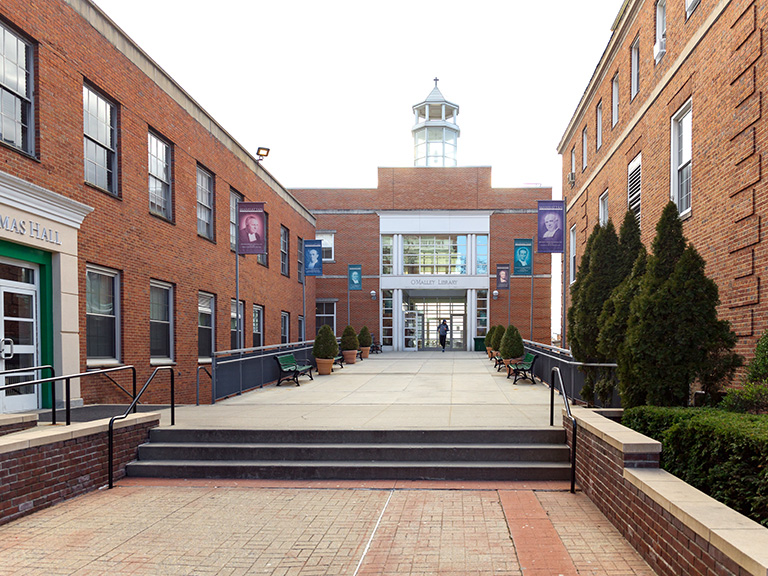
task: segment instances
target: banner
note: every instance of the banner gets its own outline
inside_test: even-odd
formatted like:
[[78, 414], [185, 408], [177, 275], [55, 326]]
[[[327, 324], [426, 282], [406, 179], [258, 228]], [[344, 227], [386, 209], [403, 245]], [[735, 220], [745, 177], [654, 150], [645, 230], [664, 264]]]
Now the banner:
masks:
[[538, 205], [538, 253], [564, 253], [564, 237], [565, 209], [564, 201], [560, 200], [549, 200], [543, 201], [539, 200]]
[[362, 274], [361, 265], [348, 265], [348, 290], [362, 290]]
[[514, 276], [530, 276], [532, 273], [533, 239], [514, 239]]
[[497, 264], [496, 269], [496, 288], [502, 290], [508, 290], [510, 287], [510, 279], [509, 275], [510, 271], [510, 264]]
[[264, 209], [264, 202], [238, 202], [237, 207], [238, 237], [238, 254], [266, 254], [266, 233]]
[[304, 240], [304, 265], [305, 276], [323, 276], [322, 248], [322, 240]]

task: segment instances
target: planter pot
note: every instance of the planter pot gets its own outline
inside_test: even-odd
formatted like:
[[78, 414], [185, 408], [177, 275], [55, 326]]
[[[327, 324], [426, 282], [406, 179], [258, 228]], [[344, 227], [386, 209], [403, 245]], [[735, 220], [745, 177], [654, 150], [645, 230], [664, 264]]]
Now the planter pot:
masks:
[[364, 359], [369, 357], [370, 349], [370, 347], [362, 347], [360, 348], [361, 352], [361, 358]]
[[504, 365], [508, 367], [510, 363], [514, 363], [512, 359], [503, 359]]
[[319, 375], [330, 375], [332, 371], [332, 368], [334, 360], [333, 359], [317, 358], [316, 357], [317, 371]]
[[342, 354], [344, 361], [344, 363], [349, 364], [353, 364], [356, 362], [357, 350], [342, 350]]

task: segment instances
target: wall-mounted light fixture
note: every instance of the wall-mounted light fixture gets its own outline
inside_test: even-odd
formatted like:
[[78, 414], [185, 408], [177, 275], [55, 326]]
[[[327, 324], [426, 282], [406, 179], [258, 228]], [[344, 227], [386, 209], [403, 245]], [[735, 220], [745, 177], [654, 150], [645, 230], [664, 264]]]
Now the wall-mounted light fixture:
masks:
[[497, 300], [499, 295], [499, 294], [498, 290], [494, 290], [492, 293], [493, 300]]
[[269, 155], [270, 149], [265, 147], [259, 147], [256, 153], [258, 157], [256, 161], [259, 162]]
[[376, 292], [375, 290], [371, 290], [370, 293], [371, 299], [372, 301], [376, 301]]

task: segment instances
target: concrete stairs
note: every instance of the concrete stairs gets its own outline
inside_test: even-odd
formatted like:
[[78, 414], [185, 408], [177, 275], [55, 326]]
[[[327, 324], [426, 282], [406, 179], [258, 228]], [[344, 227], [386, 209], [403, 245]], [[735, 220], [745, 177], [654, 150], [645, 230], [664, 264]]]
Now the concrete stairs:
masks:
[[347, 479], [360, 480], [383, 479], [418, 480], [567, 480], [570, 476], [569, 452], [563, 429], [462, 430], [395, 430], [381, 431], [357, 430], [242, 430], [156, 428], [151, 430], [149, 442], [139, 447], [138, 460], [129, 464], [126, 471], [128, 476], [139, 477], [231, 479]]

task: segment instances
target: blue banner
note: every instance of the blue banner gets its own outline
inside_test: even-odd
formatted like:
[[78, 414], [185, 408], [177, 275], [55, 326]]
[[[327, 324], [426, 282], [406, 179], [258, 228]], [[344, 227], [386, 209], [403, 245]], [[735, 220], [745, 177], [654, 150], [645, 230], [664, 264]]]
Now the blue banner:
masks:
[[361, 265], [353, 265], [349, 264], [348, 267], [348, 290], [362, 290], [362, 269]]
[[563, 200], [548, 200], [544, 201], [540, 200], [538, 204], [538, 253], [564, 253], [564, 246], [565, 205]]
[[532, 272], [533, 240], [531, 239], [514, 239], [514, 276], [530, 276]]
[[305, 276], [323, 276], [322, 248], [322, 240], [304, 240], [304, 268]]

